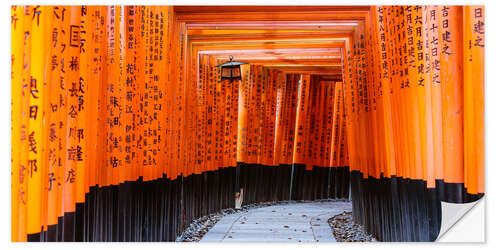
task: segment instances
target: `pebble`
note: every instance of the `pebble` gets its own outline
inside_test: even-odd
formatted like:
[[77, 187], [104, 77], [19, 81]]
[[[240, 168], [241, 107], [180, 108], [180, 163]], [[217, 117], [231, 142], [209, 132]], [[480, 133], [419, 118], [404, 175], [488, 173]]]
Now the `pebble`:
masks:
[[329, 219], [328, 222], [333, 232], [333, 235], [338, 242], [370, 242], [377, 241], [373, 235], [367, 233], [363, 226], [353, 221], [352, 216], [352, 212], [343, 212], [343, 213], [335, 216]]

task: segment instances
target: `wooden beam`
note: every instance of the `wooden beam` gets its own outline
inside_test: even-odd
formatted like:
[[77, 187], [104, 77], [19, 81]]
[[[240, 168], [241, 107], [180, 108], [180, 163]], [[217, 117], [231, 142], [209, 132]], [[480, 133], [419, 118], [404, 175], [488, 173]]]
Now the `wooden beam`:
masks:
[[195, 23], [204, 22], [208, 23], [221, 22], [250, 21], [326, 21], [349, 20], [363, 20], [366, 16], [366, 11], [313, 11], [307, 12], [303, 11], [287, 12], [229, 12], [222, 10], [218, 12], [194, 13], [186, 13], [176, 12], [176, 19], [179, 21], [189, 23], [193, 22]]
[[360, 5], [350, 6], [333, 5], [327, 6], [264, 6], [225, 6], [221, 5], [207, 6], [181, 6], [174, 6], [174, 11], [178, 14], [208, 13], [233, 12], [263, 12], [264, 10], [267, 12], [287, 12], [308, 11], [312, 12], [321, 11], [369, 11], [371, 6], [364, 6]]
[[335, 30], [342, 29], [342, 27], [353, 27], [358, 26], [360, 21], [354, 20], [337, 20], [333, 21], [317, 21], [313, 22], [293, 21], [251, 21], [253, 22], [245, 21], [230, 22], [212, 23], [189, 23], [186, 25], [187, 29], [192, 30], [209, 30], [216, 29], [214, 30], [225, 29], [243, 29], [247, 30], [262, 29], [268, 29], [272, 30], [277, 29], [295, 29], [318, 30]]

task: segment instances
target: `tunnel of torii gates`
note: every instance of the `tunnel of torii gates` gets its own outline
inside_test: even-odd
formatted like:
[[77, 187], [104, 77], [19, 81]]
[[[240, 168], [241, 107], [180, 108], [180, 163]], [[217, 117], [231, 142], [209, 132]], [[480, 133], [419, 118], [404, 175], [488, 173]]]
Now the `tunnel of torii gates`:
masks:
[[[354, 219], [382, 241], [434, 241], [440, 231], [441, 201], [461, 203], [477, 200], [484, 195], [484, 6], [120, 6], [11, 6], [12, 122], [11, 203], [12, 241], [174, 241], [192, 220], [235, 205], [235, 196], [242, 194], [244, 204], [279, 200], [352, 199]], [[229, 55], [242, 62], [242, 80], [221, 80], [219, 63], [227, 62]]]

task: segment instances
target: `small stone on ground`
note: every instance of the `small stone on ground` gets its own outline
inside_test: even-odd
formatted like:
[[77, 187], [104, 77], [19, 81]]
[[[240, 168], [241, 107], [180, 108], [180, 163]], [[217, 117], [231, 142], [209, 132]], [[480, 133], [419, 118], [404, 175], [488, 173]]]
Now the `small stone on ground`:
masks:
[[376, 241], [375, 236], [368, 234], [363, 226], [355, 222], [352, 217], [352, 212], [346, 211], [333, 217], [328, 220], [328, 223], [332, 229], [335, 239], [339, 242], [369, 242]]

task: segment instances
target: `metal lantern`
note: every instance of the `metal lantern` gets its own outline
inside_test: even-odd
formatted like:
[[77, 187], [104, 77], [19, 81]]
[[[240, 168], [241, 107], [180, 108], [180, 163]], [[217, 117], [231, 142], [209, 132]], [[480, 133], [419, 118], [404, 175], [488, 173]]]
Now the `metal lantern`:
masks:
[[241, 80], [241, 72], [240, 65], [244, 64], [248, 64], [243, 62], [233, 61], [233, 57], [231, 56], [230, 55], [229, 60], [229, 61], [222, 64], [217, 65], [217, 67], [221, 67], [221, 80], [230, 80], [228, 81], [237, 80]]

